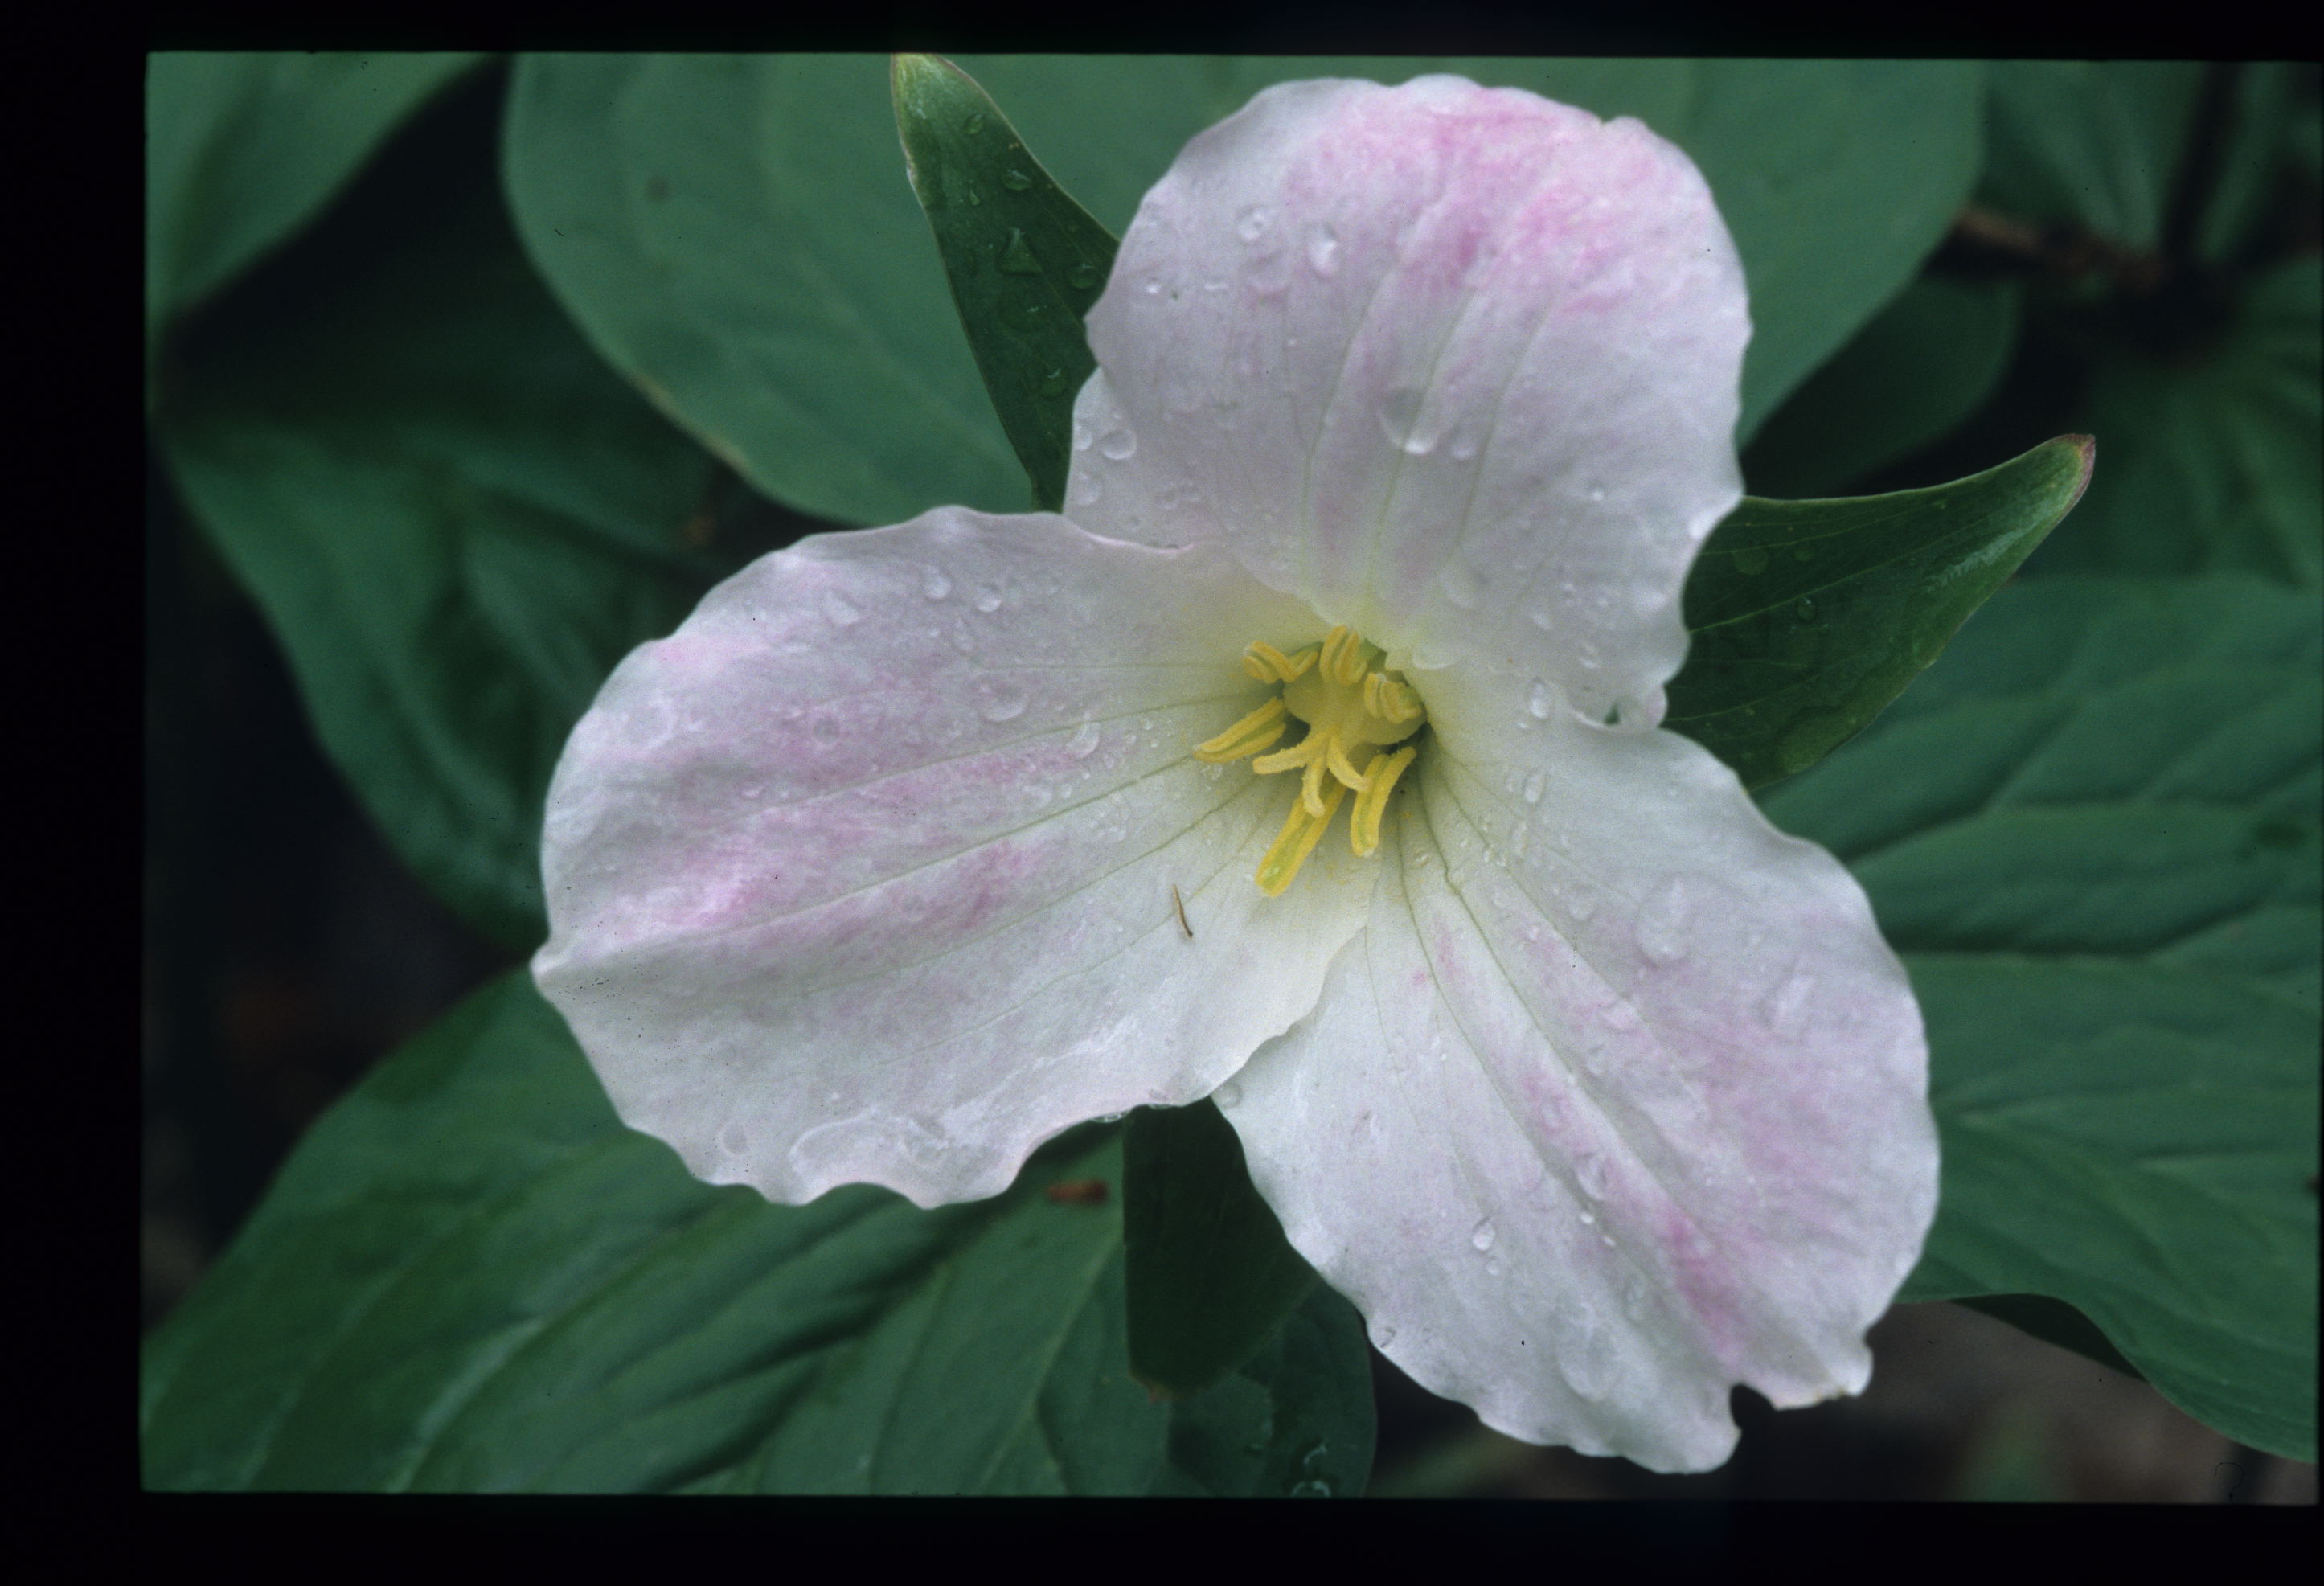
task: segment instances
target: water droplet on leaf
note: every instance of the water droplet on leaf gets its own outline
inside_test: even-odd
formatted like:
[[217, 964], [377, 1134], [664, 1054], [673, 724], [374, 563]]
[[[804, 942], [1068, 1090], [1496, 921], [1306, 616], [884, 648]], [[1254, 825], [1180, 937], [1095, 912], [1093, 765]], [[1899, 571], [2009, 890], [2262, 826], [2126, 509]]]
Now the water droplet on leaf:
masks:
[[1003, 186], [1014, 191], [1024, 191], [1033, 185], [1031, 177], [1023, 171], [1012, 168], [1004, 171], [1001, 180]]
[[1021, 274], [1038, 274], [1040, 267], [1022, 231], [1012, 227], [1009, 241], [999, 260], [999, 268], [1004, 272]]
[[1755, 576], [1765, 571], [1770, 560], [1766, 549], [1757, 547], [1746, 547], [1734, 551], [1731, 558], [1736, 570], [1747, 576]]
[[1085, 290], [1097, 285], [1100, 279], [1100, 273], [1096, 267], [1087, 263], [1078, 263], [1068, 270], [1066, 278], [1071, 286]]

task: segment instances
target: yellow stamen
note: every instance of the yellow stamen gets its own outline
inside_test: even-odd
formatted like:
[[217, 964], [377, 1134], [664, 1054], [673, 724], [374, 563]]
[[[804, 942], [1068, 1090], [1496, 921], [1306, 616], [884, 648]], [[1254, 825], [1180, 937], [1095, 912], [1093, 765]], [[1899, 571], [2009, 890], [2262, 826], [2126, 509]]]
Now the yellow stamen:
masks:
[[[1264, 640], [1250, 644], [1241, 659], [1253, 680], [1281, 684], [1283, 693], [1194, 750], [1197, 759], [1214, 763], [1251, 756], [1256, 774], [1302, 773], [1291, 813], [1259, 868], [1257, 881], [1269, 897], [1286, 888], [1349, 792], [1358, 795], [1350, 817], [1350, 846], [1359, 857], [1377, 851], [1385, 806], [1395, 784], [1418, 752], [1407, 741], [1427, 719], [1420, 696], [1402, 678], [1386, 669], [1384, 653], [1343, 624], [1322, 640], [1287, 655]], [[1272, 748], [1295, 717], [1305, 726], [1305, 735], [1286, 747]]]
[[1304, 675], [1314, 663], [1318, 650], [1311, 646], [1288, 656], [1266, 641], [1259, 641], [1247, 647], [1244, 658], [1245, 670], [1257, 680], [1262, 682], [1290, 682]]
[[1343, 625], [1333, 629], [1323, 643], [1320, 659], [1320, 670], [1333, 681], [1344, 685], [1356, 685], [1362, 679], [1367, 669], [1361, 654], [1362, 641], [1350, 628]]
[[1370, 855], [1379, 846], [1380, 823], [1389, 792], [1416, 755], [1416, 749], [1410, 745], [1375, 755], [1366, 769], [1367, 784], [1360, 792], [1350, 816], [1350, 839], [1352, 852], [1359, 857]]
[[1272, 744], [1286, 731], [1287, 710], [1280, 696], [1271, 699], [1217, 735], [1195, 746], [1193, 752], [1195, 759], [1212, 763], [1222, 763], [1252, 755]]
[[1262, 892], [1270, 897], [1280, 895], [1290, 884], [1323, 833], [1346, 794], [1346, 788], [1334, 782], [1320, 815], [1311, 812], [1304, 799], [1296, 801], [1279, 834], [1260, 863], [1256, 879]]

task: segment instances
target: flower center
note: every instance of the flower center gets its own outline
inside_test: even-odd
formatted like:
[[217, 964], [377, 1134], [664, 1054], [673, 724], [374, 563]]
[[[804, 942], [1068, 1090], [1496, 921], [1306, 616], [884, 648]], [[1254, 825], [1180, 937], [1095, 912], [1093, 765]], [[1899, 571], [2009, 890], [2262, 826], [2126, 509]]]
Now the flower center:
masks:
[[1291, 746], [1259, 756], [1252, 768], [1260, 774], [1302, 770], [1301, 788], [1283, 828], [1261, 862], [1256, 879], [1263, 893], [1275, 897], [1287, 888], [1349, 792], [1357, 794], [1348, 827], [1351, 851], [1368, 856], [1379, 847], [1380, 821], [1388, 795], [1416, 753], [1416, 745], [1390, 749], [1417, 732], [1427, 717], [1419, 696], [1400, 675], [1382, 669], [1383, 651], [1341, 625], [1321, 641], [1287, 656], [1265, 641], [1252, 642], [1244, 654], [1244, 668], [1259, 682], [1283, 684], [1282, 693], [1192, 752], [1202, 761], [1222, 763], [1260, 753], [1283, 735], [1292, 716], [1307, 724], [1306, 735]]

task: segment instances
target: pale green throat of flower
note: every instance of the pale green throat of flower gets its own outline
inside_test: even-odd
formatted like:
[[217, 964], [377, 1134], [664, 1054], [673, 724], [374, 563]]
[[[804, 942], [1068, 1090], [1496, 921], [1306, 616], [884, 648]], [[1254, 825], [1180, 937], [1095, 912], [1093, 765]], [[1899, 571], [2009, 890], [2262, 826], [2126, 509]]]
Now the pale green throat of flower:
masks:
[[[1270, 897], [1287, 889], [1350, 791], [1357, 795], [1349, 823], [1350, 847], [1360, 858], [1379, 846], [1382, 815], [1390, 791], [1417, 753], [1415, 745], [1391, 748], [1415, 734], [1427, 719], [1420, 696], [1400, 675], [1381, 668], [1384, 652], [1344, 626], [1337, 626], [1320, 642], [1287, 655], [1261, 640], [1247, 647], [1243, 667], [1257, 681], [1283, 685], [1281, 694], [1192, 751], [1197, 760], [1218, 764], [1258, 754], [1252, 769], [1262, 775], [1300, 770], [1304, 778], [1289, 815], [1256, 872], [1258, 886]], [[1292, 716], [1307, 724], [1306, 736], [1286, 748], [1259, 755], [1283, 735]]]

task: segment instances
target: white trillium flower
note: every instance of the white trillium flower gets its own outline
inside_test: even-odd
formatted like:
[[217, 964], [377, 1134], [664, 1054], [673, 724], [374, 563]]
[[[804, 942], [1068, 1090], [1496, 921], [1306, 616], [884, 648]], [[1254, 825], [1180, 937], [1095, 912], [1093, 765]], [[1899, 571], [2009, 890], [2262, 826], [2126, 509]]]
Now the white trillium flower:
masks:
[[945, 507], [896, 527], [821, 535], [749, 566], [615, 670], [567, 747], [548, 801], [543, 871], [552, 933], [533, 967], [630, 1125], [670, 1143], [695, 1175], [793, 1203], [867, 1180], [928, 1206], [1000, 1193], [1038, 1144], [1084, 1120], [1214, 1097], [1293, 1246], [1365, 1314], [1375, 1344], [1413, 1378], [1512, 1435], [1674, 1471], [1711, 1468], [1732, 1451], [1731, 1384], [1791, 1407], [1864, 1388], [1865, 1334], [1914, 1263], [1935, 1208], [1937, 1155], [1919, 1010], [1858, 885], [1831, 855], [1771, 828], [1725, 765], [1656, 724], [1687, 643], [1678, 599], [1691, 558], [1741, 493], [1732, 436], [1748, 323], [1742, 269], [1703, 180], [1684, 155], [1638, 124], [1435, 76], [1393, 88], [1349, 80], [1282, 84], [1193, 141], [1141, 206], [1087, 326], [1100, 370], [1080, 394], [1066, 515], [996, 516]]

